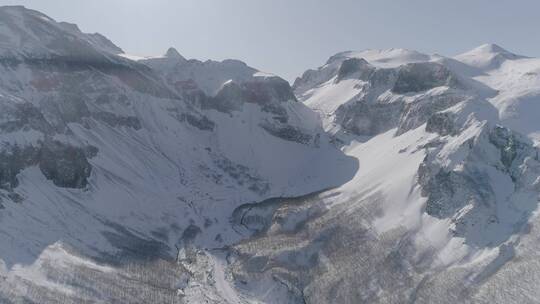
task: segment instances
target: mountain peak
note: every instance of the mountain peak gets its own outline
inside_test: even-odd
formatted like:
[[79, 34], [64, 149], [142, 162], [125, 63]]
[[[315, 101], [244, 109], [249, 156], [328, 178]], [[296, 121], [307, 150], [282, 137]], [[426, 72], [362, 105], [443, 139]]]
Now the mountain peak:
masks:
[[42, 13], [38, 11], [27, 8], [25, 6], [21, 5], [8, 5], [6, 6], [0, 6], [0, 13], [9, 14], [7, 15], [14, 16], [32, 16], [41, 18], [43, 20], [49, 21], [53, 21], [51, 18]]
[[104, 53], [110, 53], [115, 54], [122, 53], [122, 50], [103, 36], [98, 34], [88, 34], [81, 32], [77, 25], [66, 22], [58, 22], [51, 18], [37, 11], [25, 8], [24, 6], [2, 6], [0, 9], [0, 25], [2, 37], [2, 42], [0, 46], [0, 56], [5, 57], [34, 57], [38, 58], [43, 57], [57, 56], [86, 57], [103, 58]]
[[362, 58], [374, 66], [383, 67], [395, 67], [400, 65], [409, 63], [429, 61], [431, 57], [428, 55], [412, 50], [401, 48], [392, 48], [388, 49], [369, 49], [361, 51], [350, 51], [338, 53], [330, 58], [327, 62], [328, 65], [334, 62], [340, 62], [349, 58]]
[[164, 57], [174, 59], [178, 59], [185, 60], [185, 59], [174, 47], [170, 47], [165, 54]]
[[9, 5], [5, 6], [0, 6], [0, 10], [6, 11], [15, 10], [21, 11], [22, 10], [30, 10], [25, 7], [26, 6], [20, 5]]
[[487, 43], [480, 46], [470, 51], [469, 53], [479, 53], [502, 54], [511, 55], [516, 56], [516, 55], [508, 51], [500, 46], [496, 44], [491, 43]]
[[456, 56], [456, 58], [475, 57], [483, 56], [490, 57], [497, 56], [501, 56], [507, 59], [514, 59], [523, 57], [523, 56], [515, 54], [511, 52], [496, 44], [488, 43], [489, 44], [484, 44], [477, 47], [471, 50]]
[[66, 29], [72, 32], [78, 33], [76, 32], [81, 32], [80, 29], [77, 24], [75, 24], [67, 22], [59, 22], [59, 26], [60, 25]]
[[492, 43], [487, 43], [489, 44], [484, 44], [480, 46], [479, 47], [479, 48], [488, 50], [492, 52], [508, 52], [500, 46], [496, 44]]
[[518, 55], [506, 50], [499, 45], [490, 43], [491, 44], [484, 44], [469, 51], [456, 56], [455, 59], [469, 65], [480, 68], [485, 69], [491, 69], [499, 67], [505, 60], [511, 60], [515, 59], [524, 58], [524, 56]]

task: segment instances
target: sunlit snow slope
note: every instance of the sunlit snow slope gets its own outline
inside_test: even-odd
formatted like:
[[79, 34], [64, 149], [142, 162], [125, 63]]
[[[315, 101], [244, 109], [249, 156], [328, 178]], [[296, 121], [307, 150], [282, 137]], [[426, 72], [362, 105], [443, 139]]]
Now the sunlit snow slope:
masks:
[[[537, 212], [540, 187], [540, 162], [536, 146], [539, 127], [533, 117], [540, 100], [532, 93], [538, 89], [537, 59], [515, 55], [495, 45], [484, 45], [470, 52], [451, 58], [399, 49], [341, 53], [330, 58], [324, 66], [307, 72], [295, 82], [294, 88], [298, 99], [319, 113], [326, 130], [347, 155], [359, 160], [359, 168], [353, 179], [337, 188], [297, 200], [285, 200], [268, 207], [261, 205], [243, 209], [243, 219], [266, 218], [255, 222], [244, 220], [246, 229], [253, 231], [255, 237], [236, 245], [231, 272], [248, 284], [239, 287], [245, 292], [268, 303], [536, 303], [540, 297], [533, 283], [539, 274], [535, 241], [539, 238]], [[284, 302], [281, 289], [271, 293], [265, 291], [269, 281], [288, 287], [290, 297]]]

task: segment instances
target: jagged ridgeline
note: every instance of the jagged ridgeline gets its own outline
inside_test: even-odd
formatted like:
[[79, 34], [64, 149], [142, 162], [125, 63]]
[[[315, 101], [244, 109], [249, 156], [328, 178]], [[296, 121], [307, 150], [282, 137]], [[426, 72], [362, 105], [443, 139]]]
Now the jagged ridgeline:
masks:
[[538, 205], [540, 190], [539, 136], [540, 60], [516, 55], [496, 45], [485, 45], [453, 58], [398, 49], [338, 53], [320, 67], [306, 72], [292, 85], [278, 76], [259, 71], [238, 60], [204, 61], [187, 59], [172, 47], [163, 56], [133, 57], [102, 35], [82, 33], [76, 25], [56, 21], [41, 13], [17, 6], [0, 7], [0, 303], [489, 303], [538, 303]]

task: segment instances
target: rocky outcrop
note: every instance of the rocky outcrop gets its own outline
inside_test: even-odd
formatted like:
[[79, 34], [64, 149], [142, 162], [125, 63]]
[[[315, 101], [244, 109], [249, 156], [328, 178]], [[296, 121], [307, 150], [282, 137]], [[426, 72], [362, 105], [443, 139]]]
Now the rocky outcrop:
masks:
[[184, 120], [190, 124], [192, 126], [200, 130], [205, 131], [213, 131], [215, 127], [215, 123], [210, 120], [205, 116], [203, 115], [197, 116], [193, 114], [189, 113], [182, 114], [182, 120]]
[[461, 86], [456, 76], [451, 73], [447, 68], [440, 64], [428, 62], [422, 63], [413, 63], [402, 66], [398, 69], [398, 74], [397, 79], [391, 91], [398, 94], [416, 93], [429, 90], [438, 87], [445, 86], [455, 88]]
[[341, 63], [340, 67], [337, 73], [337, 82], [347, 78], [354, 78], [366, 81], [370, 80], [370, 77], [375, 70], [375, 68], [369, 64], [366, 60], [359, 58], [349, 58]]
[[0, 131], [8, 133], [15, 132], [19, 130], [34, 130], [46, 133], [52, 132], [53, 128], [45, 118], [39, 108], [28, 102], [20, 103], [13, 103], [7, 99], [0, 99], [2, 103], [0, 117], [1, 120], [0, 125]]
[[398, 122], [396, 135], [400, 135], [406, 132], [417, 128], [428, 122], [435, 115], [461, 102], [466, 102], [471, 97], [458, 90], [454, 90], [450, 89], [432, 94], [427, 94], [414, 99], [413, 101], [404, 103], [403, 109], [400, 115], [399, 122]]
[[31, 166], [37, 163], [40, 155], [40, 150], [33, 147], [19, 147], [17, 144], [3, 149], [0, 153], [0, 188], [7, 190], [11, 190], [19, 185], [19, 182], [16, 176], [25, 168]]
[[96, 148], [91, 148], [83, 149], [52, 141], [44, 144], [40, 151], [39, 168], [46, 178], [52, 181], [56, 186], [66, 188], [84, 188], [88, 183], [92, 168], [87, 158], [95, 156], [97, 152]]
[[454, 122], [457, 119], [453, 113], [445, 112], [438, 112], [432, 115], [431, 115], [426, 124], [426, 131], [432, 133], [437, 133], [442, 136], [452, 135], [456, 135], [458, 131], [459, 131]]
[[263, 111], [280, 116], [286, 115], [286, 111], [280, 106], [283, 103], [297, 101], [289, 84], [283, 79], [276, 77], [254, 77], [252, 80], [241, 82], [230, 81], [224, 84], [215, 97], [210, 97], [202, 104], [203, 108], [210, 108], [225, 112], [238, 111], [242, 109], [243, 104], [248, 103], [259, 105]]
[[288, 125], [284, 125], [273, 123], [266, 122], [259, 125], [266, 131], [270, 134], [277, 137], [285, 140], [294, 142], [306, 145], [311, 143], [314, 136], [295, 127]]
[[[310, 70], [295, 82], [294, 88], [300, 99], [310, 104], [313, 95], [314, 107], [319, 107], [319, 95], [328, 90], [333, 98], [346, 98], [342, 100], [333, 100], [332, 103], [339, 103], [336, 109], [324, 119], [331, 120], [331, 124], [339, 127], [348, 133], [364, 136], [373, 136], [397, 127], [396, 136], [423, 125], [434, 114], [449, 108], [474, 96], [454, 72], [442, 64], [435, 62], [414, 62], [420, 58], [430, 59], [429, 57], [405, 50], [388, 50], [388, 54], [393, 56], [399, 54], [410, 55], [413, 62], [395, 66], [386, 63], [397, 58], [379, 58], [384, 51], [367, 51], [358, 53], [350, 52], [339, 54], [330, 58], [326, 64], [317, 70]], [[374, 63], [370, 63], [360, 55], [373, 56]], [[336, 93], [337, 88], [344, 90], [343, 94]], [[348, 80], [347, 85], [339, 84], [344, 80]]]
[[500, 163], [502, 163], [502, 170], [505, 170], [512, 178], [516, 183], [522, 176], [522, 166], [525, 162], [527, 158], [531, 158], [538, 162], [538, 150], [534, 149], [529, 141], [510, 129], [500, 126], [496, 126], [490, 130], [489, 137], [489, 142], [495, 146], [499, 150], [500, 156]]
[[103, 112], [92, 113], [92, 117], [97, 120], [102, 121], [112, 127], [126, 127], [131, 128], [136, 130], [140, 130], [142, 128], [141, 123], [138, 117], [134, 116], [122, 116], [109, 112], [101, 111]]
[[29, 167], [37, 165], [45, 177], [53, 182], [56, 186], [66, 188], [82, 188], [86, 187], [92, 168], [87, 159], [97, 155], [97, 148], [91, 146], [82, 148], [73, 146], [60, 142], [51, 140], [47, 140], [38, 146], [25, 146], [13, 145], [4, 147], [0, 153], [0, 188], [6, 190], [10, 191], [17, 187], [19, 183], [17, 176], [21, 171]]
[[336, 113], [335, 121], [347, 131], [357, 135], [372, 136], [385, 132], [396, 127], [397, 124], [403, 111], [404, 105], [402, 102], [385, 103], [372, 103], [366, 100], [360, 100], [339, 107]]
[[[421, 165], [418, 171], [418, 181], [422, 189], [422, 195], [427, 197], [425, 213], [440, 219], [450, 218], [455, 224], [454, 232], [456, 236], [463, 237], [474, 245], [499, 244], [507, 240], [517, 227], [505, 232], [508, 219], [500, 218], [512, 216], [500, 212], [514, 203], [511, 198], [497, 194], [502, 190], [494, 188], [492, 180], [496, 178], [500, 181], [496, 187], [502, 187], [505, 180], [512, 188], [512, 193], [525, 193], [529, 191], [536, 191], [533, 186], [540, 173], [537, 152], [530, 141], [505, 127], [485, 124], [479, 133], [463, 141], [458, 153], [463, 153], [461, 165], [454, 167], [448, 167], [436, 156], [444, 146], [444, 142], [429, 151], [425, 161]], [[451, 114], [447, 113], [442, 113], [435, 116], [430, 123], [430, 129], [439, 128], [441, 133], [449, 135], [455, 134], [456, 129], [448, 119]], [[519, 219], [533, 210], [522, 207], [522, 215], [518, 216], [514, 225], [523, 225]], [[491, 235], [490, 239], [478, 239], [476, 235]], [[444, 119], [442, 124], [434, 126], [434, 120]], [[499, 231], [498, 235], [492, 232]], [[451, 129], [454, 133], [448, 133]]]
[[251, 191], [259, 194], [263, 194], [267, 193], [270, 189], [269, 183], [264, 180], [255, 172], [251, 169], [243, 165], [235, 163], [228, 159], [220, 157], [215, 157], [214, 162], [217, 166], [220, 169], [231, 178], [240, 186], [244, 186]]

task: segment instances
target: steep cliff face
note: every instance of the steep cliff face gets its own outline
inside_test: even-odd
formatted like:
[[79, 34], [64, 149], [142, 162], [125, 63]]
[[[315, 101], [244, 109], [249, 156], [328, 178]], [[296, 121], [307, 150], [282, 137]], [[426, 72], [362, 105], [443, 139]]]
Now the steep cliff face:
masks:
[[[439, 62], [428, 61], [418, 62], [425, 57], [410, 51], [402, 50], [397, 54], [403, 54], [401, 60], [397, 60], [396, 54], [386, 60], [380, 57], [386, 52], [377, 52], [373, 65], [360, 56], [373, 57], [373, 50], [358, 54], [346, 53], [332, 57], [327, 64], [316, 71], [309, 72], [297, 80], [294, 87], [299, 98], [312, 108], [324, 113], [327, 127], [337, 126], [340, 130], [362, 136], [371, 136], [386, 132], [391, 129], [398, 128], [397, 133], [400, 134], [424, 124], [431, 115], [477, 95], [470, 89], [466, 80], [460, 80], [461, 77]], [[396, 61], [396, 66], [387, 63]]]

